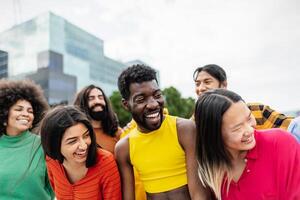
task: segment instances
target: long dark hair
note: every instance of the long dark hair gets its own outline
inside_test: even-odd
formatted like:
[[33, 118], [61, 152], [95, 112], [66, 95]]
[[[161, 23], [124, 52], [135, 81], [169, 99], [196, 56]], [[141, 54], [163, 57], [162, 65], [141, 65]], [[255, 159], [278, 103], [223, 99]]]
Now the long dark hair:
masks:
[[221, 187], [222, 181], [225, 174], [229, 172], [232, 166], [231, 163], [231, 157], [229, 153], [226, 149], [222, 136], [222, 119], [224, 114], [229, 108], [232, 104], [239, 101], [243, 101], [241, 97], [237, 94], [231, 91], [224, 89], [217, 89], [205, 92], [201, 95], [199, 97], [196, 103], [195, 110], [195, 118], [197, 134], [196, 141], [196, 148], [197, 158], [200, 166], [199, 173], [204, 183], [210, 187], [215, 193], [218, 198], [220, 197]]
[[84, 124], [88, 130], [91, 139], [91, 143], [89, 147], [86, 163], [86, 167], [90, 167], [96, 164], [97, 158], [97, 147], [94, 132], [91, 124], [86, 115], [74, 106], [58, 106], [48, 113], [46, 115], [41, 124], [41, 138], [42, 146], [46, 155], [53, 159], [57, 160], [61, 163], [63, 163], [64, 158], [61, 152], [61, 146], [62, 138], [66, 130], [70, 127], [80, 123]]
[[222, 82], [227, 81], [227, 78], [225, 70], [219, 66], [215, 64], [209, 64], [202, 67], [199, 67], [194, 71], [193, 76], [194, 81], [196, 81], [199, 73], [203, 71], [207, 72], [209, 74], [216, 79], [221, 83], [224, 83]]
[[91, 90], [95, 88], [101, 91], [103, 95], [105, 102], [105, 109], [107, 112], [107, 116], [105, 120], [101, 121], [101, 123], [104, 133], [109, 135], [110, 136], [115, 137], [116, 133], [118, 129], [118, 120], [116, 115], [112, 108], [112, 107], [109, 100], [106, 96], [104, 92], [101, 88], [94, 85], [89, 85], [84, 88], [78, 93], [77, 94], [75, 98], [74, 105], [78, 107], [91, 119], [89, 112], [88, 98], [91, 91]]

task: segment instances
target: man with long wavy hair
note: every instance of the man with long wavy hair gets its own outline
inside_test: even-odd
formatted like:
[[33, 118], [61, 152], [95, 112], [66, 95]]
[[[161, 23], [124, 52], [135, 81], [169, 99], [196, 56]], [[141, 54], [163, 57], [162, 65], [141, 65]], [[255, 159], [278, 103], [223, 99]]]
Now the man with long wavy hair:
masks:
[[118, 126], [118, 122], [117, 117], [113, 110], [109, 101], [104, 92], [101, 88], [94, 85], [89, 85], [84, 88], [77, 94], [75, 98], [74, 105], [79, 107], [90, 119], [96, 136], [96, 140], [98, 145], [104, 149], [114, 153], [114, 149], [115, 145], [120, 138], [121, 132], [122, 134], [122, 129]]

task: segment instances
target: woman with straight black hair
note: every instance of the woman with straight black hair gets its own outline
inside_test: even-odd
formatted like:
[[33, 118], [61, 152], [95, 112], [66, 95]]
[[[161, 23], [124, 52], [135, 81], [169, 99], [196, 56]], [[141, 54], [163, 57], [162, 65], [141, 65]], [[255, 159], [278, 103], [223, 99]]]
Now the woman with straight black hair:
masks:
[[195, 119], [197, 132], [196, 149], [199, 166], [199, 175], [204, 184], [214, 192], [216, 198], [224, 200], [246, 199], [299, 199], [300, 197], [300, 146], [292, 136], [286, 132], [280, 129], [272, 129], [260, 131], [254, 129], [256, 122], [248, 107], [239, 95], [231, 91], [223, 89], [217, 89], [208, 91], [202, 94], [197, 101], [195, 111]]
[[41, 137], [42, 145], [46, 155], [46, 161], [50, 182], [53, 189], [58, 200], [71, 198], [76, 199], [121, 200], [121, 190], [120, 177], [114, 157], [111, 153], [103, 149], [97, 148], [95, 137], [92, 126], [85, 114], [73, 106], [60, 106], [55, 108], [46, 115], [41, 125]]

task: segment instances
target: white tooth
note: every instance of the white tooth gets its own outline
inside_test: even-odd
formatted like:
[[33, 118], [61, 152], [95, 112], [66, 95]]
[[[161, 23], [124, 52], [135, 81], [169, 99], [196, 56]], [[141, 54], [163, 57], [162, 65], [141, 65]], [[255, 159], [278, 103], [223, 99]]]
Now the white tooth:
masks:
[[76, 153], [74, 154], [81, 155], [85, 155], [86, 152], [82, 152], [80, 153]]
[[160, 114], [159, 113], [155, 113], [153, 114], [147, 115], [147, 117], [151, 118], [156, 117]]
[[18, 120], [18, 122], [20, 122], [22, 124], [26, 124], [30, 121], [23, 119], [22, 120]]

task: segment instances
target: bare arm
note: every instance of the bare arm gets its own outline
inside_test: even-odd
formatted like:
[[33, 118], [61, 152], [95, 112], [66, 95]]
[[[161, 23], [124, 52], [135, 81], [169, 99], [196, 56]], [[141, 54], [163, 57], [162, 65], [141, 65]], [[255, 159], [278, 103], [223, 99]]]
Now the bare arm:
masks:
[[195, 123], [191, 120], [188, 120], [179, 118], [177, 120], [177, 127], [179, 143], [180, 143], [185, 152], [186, 156], [187, 175], [189, 192], [192, 200], [200, 200], [209, 199], [209, 191], [206, 190], [202, 184], [199, 178], [198, 173], [198, 164], [197, 162], [195, 149], [196, 133]]
[[134, 181], [133, 168], [130, 162], [129, 151], [129, 144], [128, 137], [126, 137], [122, 139], [116, 144], [115, 151], [115, 158], [116, 158], [121, 177], [122, 189], [122, 194], [123, 200], [135, 200], [135, 194]]

